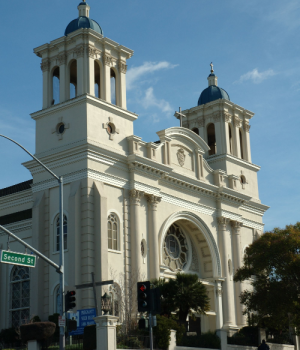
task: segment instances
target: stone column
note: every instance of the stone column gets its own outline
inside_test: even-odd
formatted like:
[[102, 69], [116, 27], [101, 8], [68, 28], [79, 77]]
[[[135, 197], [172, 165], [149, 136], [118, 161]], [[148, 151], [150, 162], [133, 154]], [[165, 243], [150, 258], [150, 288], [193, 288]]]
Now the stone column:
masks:
[[116, 350], [117, 346], [116, 335], [116, 324], [118, 320], [118, 317], [109, 315], [102, 315], [104, 316], [99, 316], [94, 318], [94, 320], [96, 324], [96, 332], [97, 350]]
[[43, 73], [43, 109], [45, 109], [49, 107], [50, 105], [50, 81], [50, 76], [49, 78], [50, 72], [50, 61], [47, 57], [46, 59], [43, 59], [41, 65], [41, 69]]
[[[235, 271], [242, 266], [242, 252], [240, 234], [240, 228], [242, 227], [242, 223], [240, 222], [235, 221], [231, 221], [232, 230], [233, 244], [233, 256]], [[242, 313], [243, 309], [242, 305], [240, 302], [240, 295], [242, 291], [242, 285], [240, 282], [236, 282], [235, 284], [234, 282], [235, 296], [235, 305], [236, 309], [237, 323], [239, 326], [243, 326], [247, 324], [245, 317]]]
[[239, 129], [241, 125], [241, 121], [239, 117], [238, 116], [234, 116], [233, 119], [234, 123], [233, 124], [233, 136], [232, 134], [233, 140], [233, 152], [236, 157], [241, 158], [240, 146], [240, 142]]
[[108, 53], [104, 53], [103, 57], [104, 83], [104, 98], [107, 102], [111, 103], [111, 79], [110, 75], [111, 67], [111, 57]]
[[84, 92], [84, 47], [83, 45], [75, 49], [75, 51], [77, 56], [77, 96], [79, 96], [83, 94]]
[[139, 223], [139, 212], [140, 200], [144, 193], [140, 191], [134, 189], [130, 191], [131, 203], [131, 260], [131, 273], [138, 273], [142, 265], [141, 243], [141, 239]]
[[124, 61], [120, 59], [118, 64], [119, 72], [119, 92], [118, 105], [123, 108], [125, 109], [127, 108], [126, 97], [126, 74], [127, 68], [126, 61]]
[[216, 154], [222, 154], [224, 151], [222, 145], [222, 134], [221, 121], [221, 117], [219, 111], [213, 118], [214, 125], [215, 129], [215, 133], [216, 145], [217, 150]]
[[244, 121], [244, 147], [245, 159], [249, 162], [251, 162], [251, 156], [250, 139], [250, 126], [248, 121]]
[[160, 202], [162, 198], [150, 195], [146, 197], [148, 202], [149, 224], [149, 259], [150, 275], [150, 279], [159, 279], [160, 275], [160, 263], [159, 250], [158, 239], [157, 216], [157, 206]]
[[227, 230], [227, 224], [229, 221], [229, 219], [222, 217], [218, 217], [219, 229], [219, 240], [220, 252], [222, 263], [222, 274], [225, 279], [223, 286], [223, 308], [224, 316], [223, 314], [224, 326], [226, 328], [230, 328], [230, 326], [235, 326], [234, 306], [233, 283], [231, 280], [232, 271], [228, 270], [232, 267], [230, 266], [231, 258], [231, 245], [229, 233]]
[[[229, 114], [225, 113], [224, 118], [225, 124], [224, 122], [225, 132], [225, 151], [227, 154], [231, 154], [230, 149], [230, 143], [229, 130], [229, 126], [231, 122], [231, 116]], [[232, 133], [232, 130], [231, 131]]]
[[62, 53], [58, 58], [59, 65], [60, 85], [60, 103], [66, 101], [66, 96], [67, 90], [66, 92], [67, 86], [66, 67], [67, 55], [64, 53]]
[[223, 314], [222, 295], [222, 284], [221, 286], [222, 281], [218, 280], [216, 280], [215, 283], [215, 294], [216, 313], [216, 330], [222, 329], [223, 325]]
[[87, 65], [86, 63], [87, 68], [86, 71], [87, 71], [86, 75], [87, 79], [87, 93], [93, 96], [95, 96], [95, 65], [94, 61], [96, 50], [95, 48], [89, 45], [87, 45], [86, 49], [87, 61], [86, 59]]

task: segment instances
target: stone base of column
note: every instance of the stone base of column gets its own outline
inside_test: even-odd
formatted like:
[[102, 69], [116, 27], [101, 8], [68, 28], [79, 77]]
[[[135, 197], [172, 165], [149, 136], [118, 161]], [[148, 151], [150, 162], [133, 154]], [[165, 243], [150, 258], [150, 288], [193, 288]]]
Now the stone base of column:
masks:
[[41, 347], [40, 343], [36, 340], [30, 340], [32, 341], [28, 341], [28, 350], [40, 350], [41, 348]]
[[96, 325], [97, 350], [116, 350], [117, 346], [116, 333], [116, 324], [119, 318], [115, 316], [109, 315], [105, 315], [101, 316], [98, 316], [94, 318]]
[[224, 324], [222, 329], [227, 331], [228, 336], [231, 336], [234, 335], [237, 331], [238, 333], [239, 329], [241, 328], [236, 325], [231, 325], [233, 324], [228, 325]]

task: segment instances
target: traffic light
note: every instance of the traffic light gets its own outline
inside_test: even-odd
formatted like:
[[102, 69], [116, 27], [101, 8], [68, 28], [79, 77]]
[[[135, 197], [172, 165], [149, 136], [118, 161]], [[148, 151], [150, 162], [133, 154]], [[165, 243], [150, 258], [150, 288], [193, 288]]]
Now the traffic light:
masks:
[[77, 321], [75, 320], [67, 319], [67, 327], [68, 331], [76, 331], [77, 329]]
[[68, 291], [65, 295], [65, 312], [66, 312], [71, 309], [72, 309], [77, 306], [76, 305], [75, 300], [76, 302], [76, 296], [75, 298], [76, 292], [74, 291]]
[[150, 286], [150, 282], [148, 281], [144, 282], [138, 282], [137, 285], [137, 291], [138, 311], [140, 312], [144, 312], [151, 311], [151, 301]]
[[160, 314], [161, 310], [161, 295], [160, 290], [157, 286], [157, 288], [151, 289], [151, 309], [152, 315], [159, 314]]

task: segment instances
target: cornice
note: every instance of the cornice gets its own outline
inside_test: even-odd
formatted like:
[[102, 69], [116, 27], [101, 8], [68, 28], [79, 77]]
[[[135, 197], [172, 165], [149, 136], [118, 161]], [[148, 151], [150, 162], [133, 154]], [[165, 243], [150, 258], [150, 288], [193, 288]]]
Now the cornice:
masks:
[[244, 203], [240, 208], [241, 210], [249, 212], [253, 214], [254, 214], [258, 215], [262, 217], [264, 214], [270, 207], [260, 203], [256, 203], [252, 201], [250, 202]]
[[222, 154], [220, 155], [216, 155], [210, 156], [207, 158], [206, 159], [208, 163], [209, 164], [217, 162], [221, 160], [227, 161], [231, 161], [231, 162], [249, 169], [254, 171], [257, 172], [259, 171], [261, 167], [259, 166], [242, 159], [236, 157], [228, 154]]
[[0, 198], [0, 210], [6, 209], [7, 208], [14, 207], [25, 204], [30, 203], [32, 203], [33, 198], [32, 197], [32, 191], [33, 190], [29, 189], [27, 190], [21, 191], [17, 193], [5, 196]]
[[[31, 230], [32, 228], [32, 219], [26, 219], [28, 220], [18, 221], [18, 222], [6, 225], [5, 224], [5, 228], [14, 233], [18, 233], [27, 230]], [[7, 233], [3, 232], [0, 228], [0, 236], [7, 235]], [[14, 240], [15, 239], [11, 238], [10, 242], [14, 242]], [[24, 239], [24, 237], [21, 238]], [[27, 236], [26, 238], [28, 238]]]
[[112, 113], [119, 115], [131, 121], [137, 120], [138, 115], [120, 107], [110, 103], [106, 101], [88, 94], [83, 94], [74, 98], [60, 103], [46, 108], [42, 110], [32, 113], [31, 116], [32, 119], [37, 120], [55, 112], [59, 110], [60, 111], [67, 109], [71, 106], [87, 102], [97, 107], [101, 107], [101, 109], [107, 110]]

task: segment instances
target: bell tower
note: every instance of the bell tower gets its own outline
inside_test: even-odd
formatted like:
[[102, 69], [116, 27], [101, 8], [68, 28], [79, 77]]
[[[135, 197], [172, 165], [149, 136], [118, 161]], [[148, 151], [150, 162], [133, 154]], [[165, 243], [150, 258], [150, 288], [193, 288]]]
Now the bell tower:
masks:
[[[83, 0], [78, 6], [78, 17], [69, 23], [65, 31], [64, 36], [34, 49], [34, 53], [42, 59], [41, 66], [43, 77], [43, 101], [42, 110], [32, 114], [32, 118], [36, 120], [36, 153], [42, 156], [44, 152], [52, 152], [56, 149], [80, 142], [109, 143], [110, 147], [122, 149], [121, 140], [133, 134], [133, 121], [138, 117], [127, 110], [126, 97], [126, 82], [127, 60], [133, 55], [133, 51], [104, 36], [102, 29], [98, 23], [90, 18], [90, 6]], [[127, 143], [124, 141], [123, 149]], [[118, 132], [122, 129], [122, 134]]]
[[[230, 187], [234, 189], [238, 188], [237, 181], [241, 182], [244, 190], [258, 199], [257, 171], [261, 168], [256, 165], [252, 164], [250, 142], [250, 128], [249, 121], [255, 115], [252, 112], [231, 102], [229, 95], [226, 91], [218, 86], [218, 78], [215, 73], [211, 62], [211, 69], [208, 78], [208, 87], [201, 92], [197, 106], [181, 112], [185, 117], [183, 123], [183, 127], [190, 129], [200, 136], [208, 145], [210, 149], [204, 156], [210, 166], [222, 180], [218, 181], [222, 185]], [[227, 180], [225, 174], [236, 174], [233, 176], [229, 176]], [[221, 174], [222, 171], [226, 173]]]

